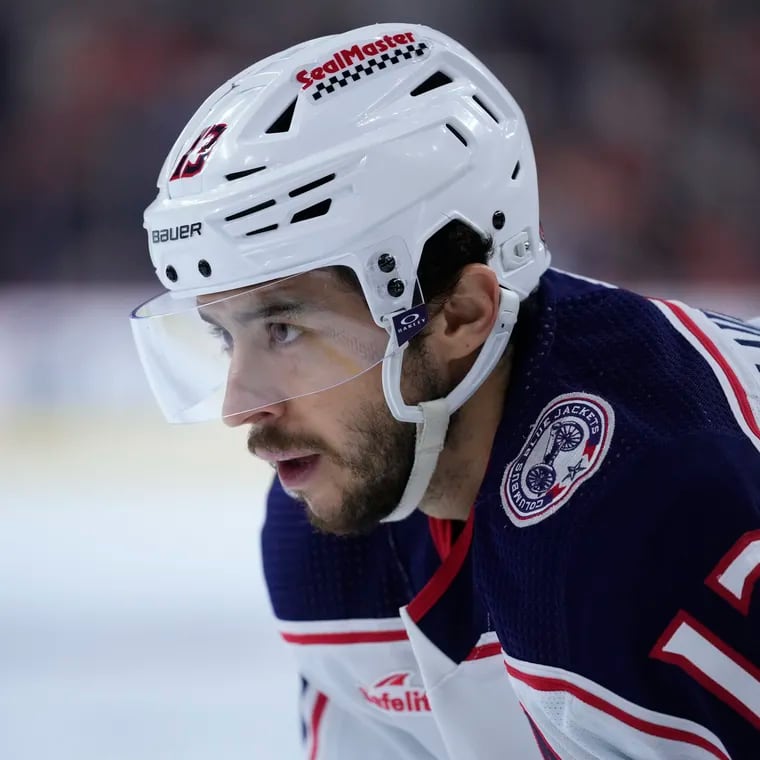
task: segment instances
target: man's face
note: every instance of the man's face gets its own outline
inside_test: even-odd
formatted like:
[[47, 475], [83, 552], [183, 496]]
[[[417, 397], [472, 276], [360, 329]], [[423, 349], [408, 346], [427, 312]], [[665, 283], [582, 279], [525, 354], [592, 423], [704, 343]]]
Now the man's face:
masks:
[[[399, 502], [409, 476], [414, 457], [415, 425], [397, 421], [390, 413], [384, 400], [379, 367], [337, 388], [319, 394], [290, 401], [276, 420], [263, 420], [251, 426], [248, 439], [249, 451], [270, 460], [280, 452], [308, 452], [306, 457], [274, 462], [282, 484], [288, 493], [306, 504], [311, 523], [322, 531], [334, 533], [367, 532], [392, 511]], [[433, 388], [438, 380], [421, 357], [414, 357], [418, 369], [423, 371], [415, 377], [415, 395], [422, 397], [423, 378]]]
[[[414, 460], [415, 426], [395, 420], [387, 408], [382, 389], [380, 360], [387, 342], [387, 333], [373, 322], [363, 297], [329, 272], [322, 271], [285, 281], [283, 289], [272, 288], [265, 298], [269, 307], [286, 302], [307, 304], [306, 311], [267, 309], [267, 323], [252, 325], [238, 317], [252, 314], [250, 299], [231, 300], [207, 307], [204, 317], [224, 332], [231, 358], [225, 406], [227, 425], [250, 425], [248, 445], [250, 452], [272, 463], [286, 492], [306, 504], [309, 519], [318, 529], [333, 533], [367, 532], [395, 508], [403, 492]], [[404, 363], [404, 397], [408, 404], [445, 395], [445, 383], [424, 348], [408, 348]], [[262, 329], [283, 343], [266, 355], [251, 349]], [[309, 309], [314, 303], [322, 304], [324, 311]]]

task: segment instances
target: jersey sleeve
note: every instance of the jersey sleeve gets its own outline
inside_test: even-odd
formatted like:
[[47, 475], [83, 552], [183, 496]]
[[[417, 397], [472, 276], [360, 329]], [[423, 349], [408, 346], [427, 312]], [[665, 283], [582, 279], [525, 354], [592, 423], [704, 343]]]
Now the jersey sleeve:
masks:
[[304, 678], [302, 682], [301, 711], [303, 733], [302, 756], [305, 760], [344, 760], [348, 758], [361, 758], [365, 760], [436, 760], [435, 756], [414, 739], [412, 735], [380, 720], [373, 720], [367, 715], [351, 709], [317, 688]]
[[[262, 552], [266, 582], [276, 621], [293, 654], [302, 682], [300, 709], [303, 741], [301, 757], [311, 760], [342, 760], [346, 758], [410, 760], [435, 760], [441, 743], [432, 714], [383, 712], [369, 704], [361, 688], [370, 689], [379, 677], [415, 669], [413, 655], [397, 611], [409, 597], [395, 555], [389, 552], [388, 525], [366, 536], [340, 537], [316, 533], [309, 524], [302, 505], [287, 495], [275, 477], [268, 496], [266, 520], [262, 534]], [[350, 643], [366, 636], [368, 644]], [[379, 641], [372, 643], [374, 635], [379, 633]], [[384, 633], [390, 636], [385, 644]]]
[[653, 748], [666, 746], [685, 757], [728, 757], [738, 760], [760, 757], [760, 594], [754, 589], [760, 576], [760, 451], [748, 437], [704, 433], [652, 444], [647, 451], [631, 459], [628, 474], [591, 513], [566, 575], [567, 610], [574, 616], [565, 621], [567, 657], [573, 691], [590, 725], [599, 724], [603, 739], [628, 758], [631, 747], [640, 746], [639, 758], [660, 757]]

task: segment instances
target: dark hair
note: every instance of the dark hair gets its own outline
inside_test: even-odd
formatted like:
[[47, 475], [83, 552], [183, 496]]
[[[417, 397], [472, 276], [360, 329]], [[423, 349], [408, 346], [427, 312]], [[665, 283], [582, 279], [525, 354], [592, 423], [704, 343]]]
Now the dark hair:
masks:
[[452, 220], [431, 236], [424, 245], [418, 269], [418, 278], [424, 299], [429, 303], [443, 303], [456, 288], [463, 268], [470, 264], [487, 263], [493, 252], [493, 240], [488, 236], [482, 236], [461, 220]]
[[[464, 267], [476, 263], [487, 263], [493, 252], [493, 243], [490, 237], [483, 237], [463, 221], [455, 219], [446, 224], [432, 235], [424, 244], [417, 273], [419, 283], [425, 303], [442, 304], [455, 290]], [[349, 267], [336, 267], [337, 277], [357, 292], [361, 292], [361, 287], [355, 273]]]

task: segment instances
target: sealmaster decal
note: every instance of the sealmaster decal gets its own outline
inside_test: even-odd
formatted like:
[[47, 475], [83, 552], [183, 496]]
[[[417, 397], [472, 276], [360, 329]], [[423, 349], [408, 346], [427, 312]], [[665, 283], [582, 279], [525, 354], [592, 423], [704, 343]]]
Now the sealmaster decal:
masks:
[[302, 85], [301, 90], [309, 90], [313, 88], [312, 97], [315, 101], [362, 78], [397, 64], [423, 57], [429, 50], [428, 43], [416, 41], [411, 31], [392, 35], [385, 35], [379, 39], [361, 44], [357, 43], [349, 47], [335, 51], [329, 59], [310, 69], [300, 69], [294, 77]]

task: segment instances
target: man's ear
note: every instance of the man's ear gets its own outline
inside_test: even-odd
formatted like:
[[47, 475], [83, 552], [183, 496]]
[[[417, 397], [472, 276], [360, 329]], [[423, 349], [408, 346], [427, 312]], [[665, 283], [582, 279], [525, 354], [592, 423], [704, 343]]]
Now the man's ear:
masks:
[[437, 323], [433, 334], [439, 356], [446, 361], [455, 362], [468, 356], [481, 347], [489, 335], [495, 321], [498, 317], [500, 301], [500, 289], [495, 272], [485, 264], [471, 264], [464, 267], [456, 287], [434, 318]]

